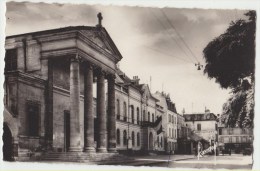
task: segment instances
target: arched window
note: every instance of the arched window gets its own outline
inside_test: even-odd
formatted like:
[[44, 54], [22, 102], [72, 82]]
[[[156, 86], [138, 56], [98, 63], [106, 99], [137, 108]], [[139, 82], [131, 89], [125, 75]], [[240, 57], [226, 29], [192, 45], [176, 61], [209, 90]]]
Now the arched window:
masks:
[[161, 147], [163, 147], [163, 137], [161, 137]]
[[137, 124], [139, 125], [140, 124], [139, 111], [139, 107], [137, 107]]
[[157, 140], [158, 148], [160, 146], [159, 137], [160, 136], [157, 136]]
[[148, 120], [150, 123], [150, 112], [148, 112]]
[[126, 130], [124, 130], [123, 135], [123, 144], [126, 145], [127, 145], [127, 134]]
[[154, 114], [152, 114], [152, 122], [154, 122]]
[[117, 140], [117, 144], [120, 145], [120, 130], [118, 129], [117, 128], [117, 132], [116, 136]]
[[132, 146], [135, 146], [135, 135], [133, 130], [132, 133]]
[[124, 102], [124, 117], [123, 119], [126, 123], [127, 119], [127, 109], [126, 102]]
[[131, 105], [131, 113], [132, 123], [134, 123], [134, 107], [135, 106]]
[[117, 119], [121, 120], [120, 119], [120, 103], [119, 99], [117, 99], [116, 106], [117, 115]]
[[137, 136], [137, 146], [140, 146], [140, 133], [138, 131]]

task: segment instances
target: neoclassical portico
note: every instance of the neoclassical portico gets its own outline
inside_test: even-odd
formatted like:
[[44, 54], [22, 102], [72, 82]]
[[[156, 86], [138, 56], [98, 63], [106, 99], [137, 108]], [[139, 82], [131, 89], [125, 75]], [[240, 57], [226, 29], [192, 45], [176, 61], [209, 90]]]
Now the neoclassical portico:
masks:
[[[114, 87], [115, 77], [113, 73], [106, 72], [99, 67], [84, 59], [77, 54], [70, 59], [70, 117], [71, 115], [70, 124], [70, 144], [69, 151], [74, 152], [82, 151], [89, 152], [95, 152], [94, 143], [94, 127], [93, 104], [93, 77], [96, 76], [97, 78], [97, 113], [98, 127], [97, 152], [115, 152], [116, 145], [115, 138], [115, 92]], [[80, 121], [79, 117], [80, 105], [79, 106], [80, 100], [80, 68], [82, 65], [84, 68], [84, 149], [81, 148]], [[107, 79], [108, 85], [108, 107], [107, 109], [108, 113], [106, 112], [105, 83], [105, 79]], [[109, 128], [109, 131], [106, 129]]]
[[[45, 123], [45, 132], [46, 142], [50, 147], [52, 144], [54, 132], [53, 131], [53, 104], [55, 103], [53, 99], [53, 72], [52, 60], [69, 60], [69, 108], [70, 116], [69, 125], [70, 129], [69, 140], [69, 151], [74, 152], [84, 151], [88, 153], [97, 152], [116, 152], [116, 136], [115, 101], [115, 79], [116, 63], [123, 58], [117, 49], [112, 40], [106, 31], [102, 26], [98, 25], [95, 27], [87, 27], [83, 26], [66, 28], [65, 30], [51, 31], [47, 34], [40, 34], [36, 36], [37, 41], [41, 43], [41, 60], [48, 64], [46, 72], [47, 82], [47, 87], [46, 92], [47, 96]], [[97, 93], [96, 105], [97, 111], [97, 134], [96, 146], [94, 139], [94, 124], [93, 93], [93, 81], [96, 77]], [[81, 131], [80, 121], [80, 102], [82, 97], [80, 94], [82, 84], [84, 85], [84, 105], [83, 109], [84, 117], [84, 132]], [[83, 83], [82, 83], [80, 77], [83, 73]], [[81, 139], [83, 133], [85, 139]], [[105, 82], [107, 82], [107, 91], [106, 89]], [[55, 47], [51, 45], [55, 43]]]

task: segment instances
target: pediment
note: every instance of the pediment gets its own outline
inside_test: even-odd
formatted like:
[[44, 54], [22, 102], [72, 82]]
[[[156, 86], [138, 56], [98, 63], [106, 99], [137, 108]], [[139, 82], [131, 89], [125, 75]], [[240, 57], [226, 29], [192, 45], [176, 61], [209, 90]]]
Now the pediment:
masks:
[[117, 58], [117, 61], [121, 60], [122, 57], [120, 53], [112, 40], [108, 34], [105, 29], [98, 30], [94, 29], [92, 30], [80, 30], [81, 33], [88, 39], [97, 46], [111, 55], [112, 55]]

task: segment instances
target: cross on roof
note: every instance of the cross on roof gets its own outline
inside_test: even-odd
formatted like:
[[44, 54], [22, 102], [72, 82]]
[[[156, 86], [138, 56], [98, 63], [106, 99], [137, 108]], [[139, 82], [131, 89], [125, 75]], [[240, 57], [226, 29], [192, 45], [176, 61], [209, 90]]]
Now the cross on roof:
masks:
[[103, 18], [101, 13], [100, 12], [97, 14], [98, 20], [98, 26], [102, 26], [102, 22]]

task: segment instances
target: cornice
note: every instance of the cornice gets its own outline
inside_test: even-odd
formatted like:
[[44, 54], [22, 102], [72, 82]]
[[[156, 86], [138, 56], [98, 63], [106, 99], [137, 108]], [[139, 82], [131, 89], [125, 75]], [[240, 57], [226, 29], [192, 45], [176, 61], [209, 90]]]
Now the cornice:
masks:
[[20, 81], [22, 80], [27, 81], [31, 83], [37, 83], [41, 85], [45, 85], [46, 83], [46, 81], [45, 80], [38, 77], [34, 76], [31, 74], [26, 73], [18, 71], [13, 71], [15, 72], [9, 72], [5, 73], [5, 76], [8, 77], [14, 77], [18, 78], [19, 82]]

